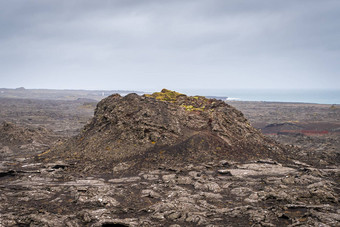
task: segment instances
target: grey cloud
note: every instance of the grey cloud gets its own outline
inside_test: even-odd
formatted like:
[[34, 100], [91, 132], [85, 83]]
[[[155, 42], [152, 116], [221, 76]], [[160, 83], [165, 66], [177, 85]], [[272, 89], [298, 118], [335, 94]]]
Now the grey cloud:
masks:
[[[156, 0], [138, 1], [134, 0], [106, 1], [74, 0], [48, 1], [44, 0], [28, 1], [10, 0], [12, 1], [0, 1], [0, 74], [3, 86], [33, 86], [62, 87], [107, 88], [112, 82], [111, 88], [130, 88], [137, 89], [172, 86], [179, 86], [177, 80], [188, 86], [199, 88], [210, 86], [210, 88], [241, 87], [272, 87], [291, 86], [293, 80], [297, 80], [296, 87], [319, 87], [322, 80], [332, 81], [321, 85], [326, 88], [336, 86], [334, 82], [340, 82], [336, 76], [340, 68], [336, 62], [339, 57], [340, 1], [319, 1], [313, 0], [295, 1], [291, 0], [285, 1], [260, 0], [256, 1], [217, 0], [161, 1]], [[74, 82], [65, 84], [58, 82], [57, 77]]]

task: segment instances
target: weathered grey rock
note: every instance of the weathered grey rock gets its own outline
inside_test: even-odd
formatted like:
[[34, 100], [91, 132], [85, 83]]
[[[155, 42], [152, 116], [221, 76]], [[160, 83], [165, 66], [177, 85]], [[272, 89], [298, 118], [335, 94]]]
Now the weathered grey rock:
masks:
[[232, 176], [231, 172], [227, 169], [221, 169], [217, 171], [219, 172], [218, 173], [229, 176]]
[[195, 183], [193, 185], [196, 190], [207, 190], [208, 188], [206, 184], [197, 182], [193, 182]]
[[113, 171], [116, 172], [117, 172], [129, 169], [130, 167], [130, 165], [126, 163], [118, 163], [114, 168], [113, 166]]
[[207, 183], [206, 184], [207, 190], [214, 192], [220, 192], [221, 190], [220, 186], [216, 183], [214, 182], [209, 182]]
[[192, 184], [192, 180], [191, 177], [187, 176], [178, 176], [176, 180], [177, 184], [181, 185], [182, 184]]
[[127, 177], [123, 178], [119, 178], [107, 180], [111, 183], [127, 183], [139, 181], [142, 179], [139, 177]]
[[143, 175], [142, 175], [144, 179], [148, 180], [152, 180], [150, 181], [155, 180], [159, 179], [159, 175], [151, 174], [145, 174]]
[[168, 226], [170, 227], [181, 227], [181, 226], [177, 224], [173, 224], [173, 225]]
[[146, 190], [142, 190], [141, 195], [142, 193], [142, 197], [158, 198], [162, 197], [161, 196], [161, 195], [152, 190], [148, 189], [144, 189]]
[[175, 180], [176, 176], [176, 174], [171, 174], [167, 175], [163, 175], [162, 177], [163, 181], [168, 182], [172, 181], [170, 180]]
[[247, 196], [253, 191], [249, 188], [245, 187], [237, 187], [239, 188], [235, 188], [230, 191], [230, 192], [236, 196], [242, 196], [240, 197]]
[[259, 202], [260, 199], [257, 192], [252, 193], [249, 197], [245, 198], [245, 200], [243, 201], [250, 203], [255, 203]]
[[207, 198], [212, 199], [221, 199], [224, 197], [220, 194], [216, 193], [205, 192], [204, 192], [200, 193], [200, 194]]

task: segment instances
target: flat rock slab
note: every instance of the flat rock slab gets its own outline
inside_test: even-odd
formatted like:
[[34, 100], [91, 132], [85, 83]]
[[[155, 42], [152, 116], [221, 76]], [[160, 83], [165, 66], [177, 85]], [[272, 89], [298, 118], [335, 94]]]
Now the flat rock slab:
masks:
[[123, 178], [120, 178], [107, 180], [111, 183], [127, 183], [132, 182], [139, 181], [142, 179], [139, 177], [127, 177]]
[[231, 176], [242, 177], [246, 176], [273, 175], [287, 175], [287, 174], [296, 172], [296, 169], [285, 167], [279, 164], [256, 163], [255, 163], [252, 163], [248, 164], [244, 164], [236, 166], [239, 168], [235, 169], [229, 169], [219, 170], [219, 172], [230, 172]]

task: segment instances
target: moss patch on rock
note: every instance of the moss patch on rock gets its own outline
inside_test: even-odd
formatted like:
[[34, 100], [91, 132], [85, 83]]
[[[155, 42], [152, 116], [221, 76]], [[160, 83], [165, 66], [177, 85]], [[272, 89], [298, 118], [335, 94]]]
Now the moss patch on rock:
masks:
[[156, 99], [156, 100], [168, 102], [176, 104], [183, 108], [187, 111], [205, 111], [210, 105], [215, 103], [210, 99], [208, 99], [203, 96], [188, 96], [184, 94], [166, 89], [162, 89], [161, 92], [156, 92], [152, 94], [146, 94], [143, 96]]
[[193, 106], [194, 105], [188, 105], [182, 104], [181, 107], [182, 107], [187, 111], [203, 111], [205, 110], [205, 106], [199, 107], [198, 108]]
[[151, 97], [161, 101], [174, 102], [176, 102], [178, 98], [178, 97], [183, 96], [187, 96], [178, 92], [165, 89], [162, 89], [161, 92], [156, 92], [152, 94], [146, 94], [143, 96], [150, 97]]

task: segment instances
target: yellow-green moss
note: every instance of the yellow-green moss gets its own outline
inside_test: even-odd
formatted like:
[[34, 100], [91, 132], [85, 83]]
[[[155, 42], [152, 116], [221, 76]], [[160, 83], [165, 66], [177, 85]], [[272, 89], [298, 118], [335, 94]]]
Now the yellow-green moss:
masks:
[[203, 96], [199, 96], [198, 95], [191, 97], [197, 100], [201, 99], [204, 100], [208, 99]]
[[[184, 94], [182, 94], [178, 92], [165, 89], [161, 89], [163, 90], [160, 92], [156, 92], [152, 94], [146, 94], [143, 96], [147, 97], [151, 97], [161, 101], [164, 101], [173, 103], [177, 103], [187, 111], [204, 111], [206, 105], [209, 105], [209, 100], [203, 96], [195, 96], [189, 97]], [[186, 97], [186, 99], [179, 99], [179, 97]]]
[[162, 101], [174, 102], [177, 101], [178, 97], [181, 96], [185, 96], [185, 95], [178, 92], [173, 91], [165, 89], [161, 89], [163, 90], [160, 92], [156, 92], [152, 94], [145, 94], [146, 97], [151, 97], [156, 99]]
[[188, 105], [182, 104], [181, 107], [185, 108], [186, 111], [204, 111], [205, 107], [206, 106], [204, 106], [197, 108], [191, 105]]

